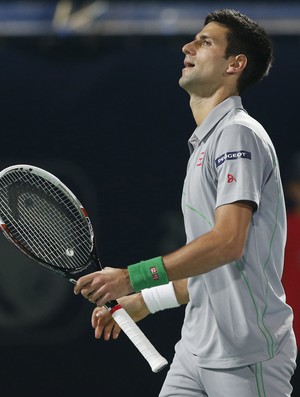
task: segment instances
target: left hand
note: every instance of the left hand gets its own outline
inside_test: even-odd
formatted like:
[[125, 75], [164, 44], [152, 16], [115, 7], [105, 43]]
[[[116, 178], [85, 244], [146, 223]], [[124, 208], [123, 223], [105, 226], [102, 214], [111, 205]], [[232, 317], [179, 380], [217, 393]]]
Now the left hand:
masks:
[[[91, 320], [92, 326], [95, 330], [95, 338], [100, 339], [102, 336], [104, 340], [117, 339], [121, 331], [120, 327], [114, 320], [107, 309], [98, 307], [96, 307], [93, 312]], [[122, 298], [118, 299], [118, 303], [122, 306], [134, 321], [136, 322], [141, 320], [150, 314], [150, 313], [144, 301], [141, 293], [137, 293], [135, 294], [131, 294]]]
[[74, 288], [74, 293], [77, 294], [81, 293], [88, 300], [98, 306], [103, 306], [108, 302], [129, 294], [133, 292], [133, 289], [131, 285], [127, 269], [119, 269], [107, 267], [102, 270], [92, 273], [79, 278]]

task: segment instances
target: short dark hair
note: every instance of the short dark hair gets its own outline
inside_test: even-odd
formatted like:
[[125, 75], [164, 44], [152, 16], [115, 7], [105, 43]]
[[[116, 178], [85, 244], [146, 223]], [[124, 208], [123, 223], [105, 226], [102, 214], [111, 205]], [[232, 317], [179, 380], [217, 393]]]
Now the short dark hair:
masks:
[[239, 93], [267, 76], [272, 65], [273, 59], [273, 52], [271, 40], [263, 28], [250, 18], [236, 10], [226, 9], [223, 9], [212, 12], [205, 19], [204, 26], [211, 22], [218, 23], [228, 28], [229, 32], [227, 37], [228, 43], [225, 55], [226, 60], [229, 56], [243, 54], [247, 57], [248, 62], [238, 81], [238, 87]]

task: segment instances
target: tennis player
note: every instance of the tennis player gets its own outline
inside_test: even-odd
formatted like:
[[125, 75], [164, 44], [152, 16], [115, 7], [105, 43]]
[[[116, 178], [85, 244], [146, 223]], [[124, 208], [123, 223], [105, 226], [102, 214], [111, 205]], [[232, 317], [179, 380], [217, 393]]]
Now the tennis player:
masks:
[[92, 319], [97, 337], [117, 337], [119, 330], [101, 307], [109, 300], [118, 299], [136, 321], [153, 312], [187, 303], [181, 338], [176, 345], [174, 358], [159, 397], [175, 396], [244, 397], [277, 397], [290, 396], [292, 391], [290, 380], [295, 368], [296, 346], [292, 325], [293, 312], [286, 302], [281, 280], [286, 236], [286, 212], [278, 162], [274, 147], [265, 129], [244, 110], [240, 95], [248, 87], [258, 82], [268, 74], [272, 61], [272, 45], [264, 30], [254, 21], [234, 10], [222, 9], [208, 15], [203, 28], [192, 41], [183, 47], [184, 65], [179, 83], [190, 95], [190, 105], [197, 127], [189, 140], [190, 156], [183, 188], [182, 207], [187, 238], [187, 244], [176, 251], [166, 255], [131, 265], [126, 269], [107, 268], [78, 279], [74, 292], [97, 304]]

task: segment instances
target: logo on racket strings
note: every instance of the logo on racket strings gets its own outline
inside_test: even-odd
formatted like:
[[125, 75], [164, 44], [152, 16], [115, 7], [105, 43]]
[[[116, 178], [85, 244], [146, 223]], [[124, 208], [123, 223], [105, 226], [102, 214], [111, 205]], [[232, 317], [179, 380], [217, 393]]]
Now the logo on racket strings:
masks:
[[68, 257], [73, 257], [75, 253], [73, 249], [71, 248], [67, 248], [65, 252]]

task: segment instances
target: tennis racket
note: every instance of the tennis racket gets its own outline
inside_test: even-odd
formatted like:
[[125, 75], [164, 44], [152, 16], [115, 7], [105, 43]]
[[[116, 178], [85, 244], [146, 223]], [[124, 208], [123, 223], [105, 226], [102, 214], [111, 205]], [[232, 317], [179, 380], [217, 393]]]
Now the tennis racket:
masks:
[[[48, 269], [68, 279], [71, 283], [75, 284], [77, 279], [86, 274], [103, 269], [102, 268], [97, 252], [92, 224], [86, 211], [74, 194], [56, 177], [43, 169], [29, 165], [15, 165], [4, 169], [0, 173], [0, 226], [5, 237], [30, 258]], [[167, 365], [166, 359], [162, 357], [133, 320], [117, 301], [110, 301], [105, 306], [116, 322], [133, 343], [148, 362], [153, 372], [158, 372]]]

